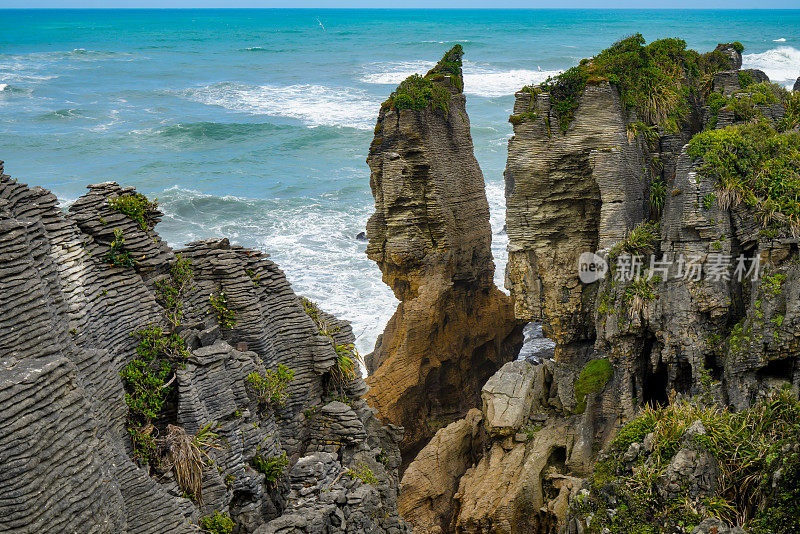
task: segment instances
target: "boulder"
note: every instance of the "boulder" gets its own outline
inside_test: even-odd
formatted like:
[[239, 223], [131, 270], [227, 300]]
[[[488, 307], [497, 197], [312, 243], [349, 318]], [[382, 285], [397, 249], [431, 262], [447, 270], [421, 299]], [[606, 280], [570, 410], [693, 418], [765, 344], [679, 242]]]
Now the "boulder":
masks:
[[493, 435], [511, 435], [522, 427], [528, 416], [533, 402], [534, 396], [535, 366], [525, 361], [515, 361], [507, 363], [487, 381], [482, 390], [483, 411], [486, 415], [485, 423], [489, 433]]

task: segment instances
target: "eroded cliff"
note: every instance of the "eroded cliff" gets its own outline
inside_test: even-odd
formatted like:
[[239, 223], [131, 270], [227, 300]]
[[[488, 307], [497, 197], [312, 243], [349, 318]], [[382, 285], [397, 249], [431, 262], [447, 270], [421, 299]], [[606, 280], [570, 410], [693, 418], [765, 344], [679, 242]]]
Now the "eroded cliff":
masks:
[[[726, 44], [703, 56], [686, 49], [682, 40], [668, 39], [648, 44], [634, 35], [539, 87], [526, 87], [516, 95], [506, 176], [509, 261], [506, 276], [518, 319], [539, 321], [556, 344], [554, 361], [508, 363], [483, 386], [483, 410], [441, 430], [406, 470], [401, 487], [401, 510], [419, 532], [691, 532], [723, 532], [735, 525], [764, 526], [765, 517], [789, 518], [799, 496], [786, 489], [796, 472], [797, 426], [799, 270], [796, 168], [798, 149], [798, 96], [771, 84], [761, 71], [741, 71], [741, 44]], [[725, 443], [741, 439], [786, 459], [746, 468]], [[595, 253], [600, 276], [581, 281], [578, 259], [583, 252]], [[750, 486], [743, 477], [752, 468], [773, 486]], [[792, 532], [790, 522], [770, 525], [777, 532]], [[747, 433], [736, 426], [747, 419], [754, 425]], [[726, 408], [742, 411], [728, 418]]]
[[3, 311], [0, 370], [0, 482], [0, 531], [17, 533], [76, 532], [138, 533], [212, 532], [401, 532], [408, 529], [396, 510], [400, 429], [382, 426], [359, 395], [366, 389], [353, 361], [341, 355], [352, 351], [353, 336], [349, 326], [295, 295], [281, 270], [265, 255], [217, 239], [195, 243], [175, 254], [153, 230], [160, 217], [155, 205], [132, 190], [112, 182], [93, 186], [63, 214], [54, 195], [40, 188], [31, 188], [4, 175], [0, 164], [0, 307]]
[[516, 356], [522, 341], [520, 324], [514, 320], [510, 299], [494, 286], [488, 203], [485, 194], [483, 176], [475, 158], [465, 108], [460, 46], [454, 47], [425, 77], [413, 76], [402, 83], [381, 108], [367, 161], [371, 170], [370, 183], [377, 208], [367, 224], [368, 256], [379, 264], [384, 279], [401, 302], [368, 360], [370, 390], [366, 397], [384, 421], [403, 426], [406, 432], [400, 449], [409, 460], [438, 429], [479, 405], [480, 386], [505, 362]]

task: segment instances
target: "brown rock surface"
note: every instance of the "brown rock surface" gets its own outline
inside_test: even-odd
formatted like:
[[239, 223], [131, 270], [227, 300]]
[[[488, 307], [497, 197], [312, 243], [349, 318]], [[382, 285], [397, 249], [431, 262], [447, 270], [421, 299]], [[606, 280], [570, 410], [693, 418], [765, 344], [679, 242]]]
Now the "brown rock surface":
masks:
[[401, 302], [372, 354], [367, 359], [370, 390], [366, 397], [385, 421], [406, 427], [402, 450], [409, 460], [438, 429], [480, 404], [480, 388], [492, 373], [517, 353], [521, 343], [521, 328], [513, 318], [510, 299], [494, 286], [489, 213], [482, 174], [474, 155], [462, 89], [461, 50], [457, 45], [424, 79], [446, 94], [446, 111], [429, 103], [424, 109], [397, 109], [392, 98], [382, 107], [367, 161], [371, 169], [371, 185], [377, 209], [368, 222], [368, 256], [379, 264], [385, 281]]

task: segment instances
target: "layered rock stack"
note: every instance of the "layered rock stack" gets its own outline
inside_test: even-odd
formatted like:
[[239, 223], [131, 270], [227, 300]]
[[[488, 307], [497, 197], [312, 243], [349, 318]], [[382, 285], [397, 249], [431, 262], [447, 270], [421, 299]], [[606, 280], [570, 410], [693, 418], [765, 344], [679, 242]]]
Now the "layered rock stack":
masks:
[[[543, 321], [545, 333], [557, 342], [555, 359], [532, 365], [526, 362], [509, 362], [484, 385], [482, 408], [440, 430], [405, 471], [401, 487], [400, 510], [420, 533], [520, 533], [593, 532], [612, 521], [617, 510], [593, 509], [579, 517], [569, 515], [568, 507], [582, 501], [575, 500], [599, 453], [608, 448], [621, 425], [635, 417], [642, 405], [661, 406], [695, 395], [729, 408], [744, 409], [778, 389], [789, 387], [795, 397], [800, 387], [800, 293], [800, 252], [796, 226], [779, 214], [767, 214], [725, 191], [689, 153], [687, 144], [698, 132], [760, 120], [781, 128], [799, 128], [784, 122], [787, 92], [771, 86], [762, 71], [741, 70], [741, 44], [725, 44], [696, 61], [709, 72], [704, 90], [693, 92], [681, 121], [667, 129], [650, 122], [631, 105], [624, 105], [620, 87], [591, 75], [576, 96], [574, 115], [563, 127], [549, 87], [525, 88], [516, 95], [506, 173], [509, 262], [506, 275], [518, 319]], [[661, 478], [682, 489], [703, 480], [715, 462], [692, 461], [691, 446], [677, 455]], [[672, 271], [637, 281], [621, 277], [617, 259], [626, 255], [642, 254], [643, 268], [650, 268], [650, 260], [672, 264]], [[582, 252], [597, 252], [611, 264], [605, 278], [590, 284], [579, 281], [578, 258]], [[648, 440], [611, 449], [612, 459], [639, 470]], [[701, 264], [700, 280], [679, 276], [679, 257]], [[735, 279], [737, 259], [744, 258], [746, 270], [759, 261], [760, 278]], [[712, 277], [717, 255], [727, 262], [723, 276]], [[706, 533], [708, 525], [728, 526], [715, 517], [702, 522]], [[705, 487], [701, 495], [719, 497], [718, 487]], [[600, 482], [595, 497], [606, 491]]]
[[[211, 448], [202, 471], [201, 492], [187, 495], [167, 461], [142, 462], [128, 432], [132, 422], [121, 372], [137, 355], [137, 332], [154, 325], [167, 328], [159, 287], [179, 258], [153, 230], [161, 214], [149, 203], [138, 219], [113, 207], [109, 199], [136, 198], [135, 191], [112, 182], [93, 186], [64, 213], [50, 192], [18, 183], [4, 174], [0, 163], [0, 324], [0, 491], [0, 531], [18, 533], [92, 532], [113, 534], [199, 532], [203, 517], [224, 517], [238, 533], [297, 532], [405, 532], [407, 527], [396, 511], [401, 430], [382, 426], [359, 395], [366, 385], [355, 373], [334, 381], [339, 350], [354, 341], [350, 325], [300, 301], [278, 267], [261, 253], [231, 245], [225, 239], [195, 243], [178, 253], [191, 267], [194, 277], [182, 303], [183, 319], [175, 331], [188, 353], [170, 374], [166, 402], [147, 431], [158, 440], [175, 427], [192, 437], [209, 424], [217, 435], [217, 448]], [[252, 372], [263, 376], [282, 363], [294, 372], [285, 401], [266, 408], [247, 381]], [[221, 323], [209, 297], [224, 293], [230, 321]], [[113, 266], [112, 257], [124, 250], [129, 255]], [[268, 461], [276, 461], [277, 471], [262, 468]]]
[[367, 161], [371, 170], [370, 182], [377, 209], [368, 222], [368, 256], [379, 264], [384, 279], [401, 302], [367, 362], [370, 371], [368, 399], [385, 421], [404, 426], [403, 455], [410, 459], [438, 429], [479, 405], [479, 392], [484, 381], [506, 361], [514, 357], [522, 344], [519, 323], [514, 320], [510, 301], [492, 282], [494, 266], [490, 248], [491, 232], [483, 176], [475, 158], [465, 108], [460, 46], [456, 46], [424, 77], [413, 76], [401, 84], [381, 109]]

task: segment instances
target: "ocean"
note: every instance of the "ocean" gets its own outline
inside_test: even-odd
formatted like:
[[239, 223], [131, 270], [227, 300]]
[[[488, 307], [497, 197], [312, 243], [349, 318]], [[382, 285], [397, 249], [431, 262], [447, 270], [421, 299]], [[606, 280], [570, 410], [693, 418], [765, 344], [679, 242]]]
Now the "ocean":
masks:
[[594, 54], [624, 36], [640, 32], [649, 40], [679, 36], [698, 52], [712, 50], [717, 43], [738, 40], [745, 44], [744, 66], [763, 69], [773, 80], [790, 87], [800, 72], [800, 11], [568, 10], [0, 10], [0, 156], [8, 173], [21, 181], [51, 189], [66, 207], [91, 184], [112, 179], [157, 199], [166, 215], [157, 230], [174, 247], [202, 238], [227, 236], [234, 242], [266, 251], [284, 269], [296, 292], [315, 300], [326, 310], [352, 322], [360, 352], [368, 353], [398, 304], [374, 264], [365, 257], [365, 243], [356, 239], [373, 209], [366, 157], [379, 107], [400, 80], [415, 72], [424, 73], [456, 42], [465, 48], [465, 87], [476, 156], [483, 169], [491, 211], [497, 284], [502, 287], [505, 257], [503, 178], [513, 93], [525, 84], [538, 82]]

